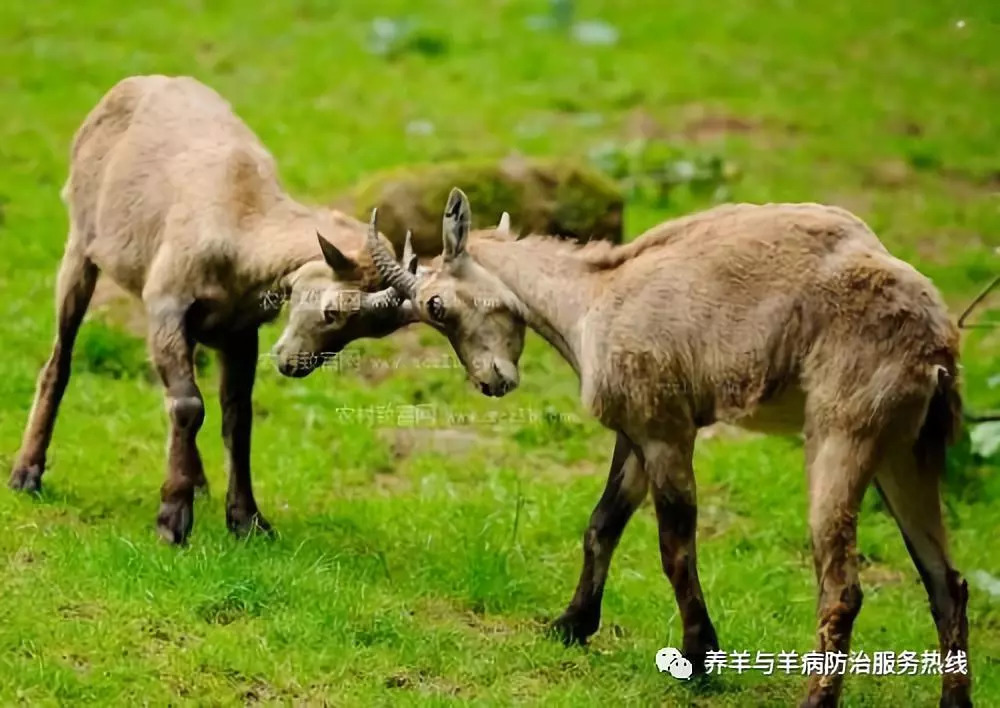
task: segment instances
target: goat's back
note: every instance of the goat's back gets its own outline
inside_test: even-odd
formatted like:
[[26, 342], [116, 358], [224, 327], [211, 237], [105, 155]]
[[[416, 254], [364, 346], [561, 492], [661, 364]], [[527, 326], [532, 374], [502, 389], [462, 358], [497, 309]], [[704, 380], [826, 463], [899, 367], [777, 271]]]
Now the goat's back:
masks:
[[[912, 375], [921, 387], [930, 380], [931, 367], [957, 359], [957, 338], [943, 302], [931, 282], [906, 263], [893, 258], [862, 220], [841, 209], [810, 204], [727, 205], [657, 227], [628, 245], [602, 254], [605, 286], [601, 303], [591, 312], [586, 326], [602, 349], [608, 384], [637, 400], [649, 396], [650, 376], [658, 397], [675, 395], [686, 399], [707, 418], [740, 416], [787, 387], [836, 381], [838, 386], [855, 386], [876, 378], [896, 382]], [[897, 368], [887, 373], [885, 363]]]
[[[86, 242], [88, 256], [122, 285], [136, 293], [141, 291], [147, 269], [159, 248], [165, 232], [173, 225], [180, 239], [190, 238], [185, 248], [226, 248], [226, 241], [243, 220], [258, 217], [281, 196], [273, 160], [252, 131], [233, 112], [228, 102], [208, 87], [189, 77], [134, 76], [117, 83], [88, 115], [73, 140], [70, 175], [63, 194], [69, 208], [74, 231]], [[205, 241], [204, 233], [219, 234], [218, 242]]]

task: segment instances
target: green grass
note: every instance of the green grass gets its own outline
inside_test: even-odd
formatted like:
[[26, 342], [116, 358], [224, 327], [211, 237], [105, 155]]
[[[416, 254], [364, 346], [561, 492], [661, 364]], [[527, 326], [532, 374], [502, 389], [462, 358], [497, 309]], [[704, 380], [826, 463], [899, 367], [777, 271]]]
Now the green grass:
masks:
[[[84, 326], [40, 501], [0, 492], [0, 704], [33, 704], [444, 703], [790, 705], [802, 695], [803, 677], [742, 675], [683, 685], [654, 671], [655, 650], [680, 643], [680, 619], [659, 563], [653, 514], [645, 507], [627, 530], [611, 571], [602, 629], [590, 648], [565, 649], [542, 636], [540, 620], [559, 613], [572, 592], [580, 562], [579, 537], [602, 487], [613, 436], [583, 416], [572, 371], [536, 338], [528, 342], [520, 391], [498, 402], [476, 395], [457, 369], [406, 366], [417, 341], [439, 356], [448, 346], [430, 330], [357, 346], [369, 363], [403, 356], [404, 366], [379, 373], [322, 371], [303, 381], [281, 379], [266, 361], [259, 376], [253, 461], [258, 500], [281, 538], [237, 543], [224, 530], [225, 481], [214, 364], [204, 367], [202, 386], [210, 405], [200, 444], [214, 493], [198, 501], [191, 547], [163, 547], [152, 530], [164, 464], [165, 419], [159, 387], [150, 380], [140, 341], [94, 320]], [[621, 33], [616, 47], [587, 47], [559, 34], [527, 30], [524, 18], [547, 11], [543, 0], [332, 3], [165, 2], [140, 5], [11, 0], [0, 8], [0, 466], [9, 470], [53, 331], [52, 288], [67, 223], [59, 198], [72, 132], [104, 91], [125, 74], [192, 73], [224, 94], [277, 157], [287, 188], [309, 200], [328, 200], [371, 171], [414, 162], [523, 154], [584, 156], [590, 148], [642, 134], [663, 136], [693, 156], [721, 156], [741, 167], [732, 197], [748, 201], [809, 200], [842, 204], [868, 220], [893, 252], [935, 279], [956, 314], [998, 267], [991, 248], [1000, 242], [998, 6], [990, 2], [824, 2], [608, 0], [579, 3], [579, 17], [613, 22]], [[701, 506], [699, 560], [707, 601], [725, 649], [805, 652], [813, 647], [814, 582], [807, 539], [801, 448], [792, 441], [720, 435], [700, 443], [696, 461]], [[936, 643], [926, 599], [891, 519], [870, 499], [862, 515], [865, 603], [854, 634], [855, 649], [924, 651]], [[978, 464], [967, 452], [954, 460], [947, 501], [953, 553], [959, 569], [1000, 575], [998, 467]], [[972, 665], [979, 705], [1000, 704], [1000, 599], [973, 584], [969, 608]], [[846, 681], [846, 705], [935, 705], [936, 677], [853, 677]], [[986, 383], [1000, 371], [1000, 330], [965, 341], [965, 397], [972, 409], [1000, 406], [1000, 389]], [[420, 20], [417, 37], [390, 58], [366, 51], [372, 18], [408, 16]], [[670, 216], [708, 206], [705, 196], [679, 191], [668, 207], [630, 203], [626, 225], [631, 235]], [[430, 445], [426, 425], [399, 428], [399, 406], [436, 402], [440, 448]], [[434, 124], [431, 135], [406, 133], [416, 119]], [[507, 416], [499, 427], [482, 418], [492, 413]]]

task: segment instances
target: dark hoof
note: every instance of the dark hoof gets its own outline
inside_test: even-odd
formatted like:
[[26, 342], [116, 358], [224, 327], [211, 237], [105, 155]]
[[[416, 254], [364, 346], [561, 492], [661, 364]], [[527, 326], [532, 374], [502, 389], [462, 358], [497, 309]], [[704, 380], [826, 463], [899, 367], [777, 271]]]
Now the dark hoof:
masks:
[[43, 465], [17, 465], [13, 470], [9, 480], [8, 485], [11, 489], [18, 491], [35, 494], [39, 493], [41, 489], [41, 479], [43, 471]]
[[227, 526], [231, 532], [239, 538], [261, 535], [273, 538], [274, 532], [272, 526], [257, 510], [249, 511], [231, 507], [227, 511]]
[[566, 646], [577, 645], [585, 645], [590, 637], [597, 631], [599, 624], [599, 618], [584, 617], [567, 611], [548, 626], [548, 634], [558, 639]]
[[682, 654], [692, 665], [692, 676], [698, 676], [706, 673], [706, 656], [709, 651], [718, 651], [720, 647], [716, 633], [710, 621], [706, 619], [700, 626], [699, 630], [692, 637], [685, 637], [681, 650]]
[[971, 708], [973, 704], [967, 692], [961, 692], [956, 695], [942, 695], [939, 704], [941, 708]]
[[171, 501], [162, 503], [157, 519], [157, 527], [159, 535], [166, 541], [175, 545], [185, 545], [189, 536], [193, 523], [193, 501]]
[[706, 673], [706, 656], [708, 651], [713, 650], [718, 650], [718, 645], [696, 650], [682, 650], [682, 655], [692, 664], [692, 676], [702, 675]]

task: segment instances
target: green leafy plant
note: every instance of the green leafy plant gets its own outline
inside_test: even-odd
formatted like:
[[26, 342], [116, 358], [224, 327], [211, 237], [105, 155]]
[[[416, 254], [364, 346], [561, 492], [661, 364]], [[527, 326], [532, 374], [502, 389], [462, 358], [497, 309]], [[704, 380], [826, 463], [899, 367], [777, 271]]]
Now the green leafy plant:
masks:
[[690, 154], [668, 143], [660, 141], [636, 140], [624, 144], [605, 143], [591, 150], [589, 156], [590, 162], [605, 173], [617, 180], [630, 200], [640, 200], [660, 207], [668, 205], [675, 190], [687, 188], [693, 195], [715, 201], [725, 201], [731, 198], [731, 185], [738, 179], [740, 172], [736, 164], [718, 155]]

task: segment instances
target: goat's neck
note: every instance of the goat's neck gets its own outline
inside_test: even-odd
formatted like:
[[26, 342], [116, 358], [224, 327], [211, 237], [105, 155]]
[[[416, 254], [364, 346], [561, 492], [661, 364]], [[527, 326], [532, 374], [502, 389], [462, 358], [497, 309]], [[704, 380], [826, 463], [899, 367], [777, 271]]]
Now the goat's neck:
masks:
[[573, 256], [570, 245], [552, 238], [530, 237], [516, 241], [476, 239], [470, 241], [469, 250], [474, 260], [500, 280], [516, 298], [520, 314], [528, 325], [556, 348], [579, 374], [582, 336], [585, 317], [598, 290], [597, 276], [581, 261]]
[[255, 224], [249, 241], [252, 245], [251, 252], [246, 255], [255, 279], [262, 283], [279, 283], [287, 276], [308, 262], [321, 258], [322, 254], [317, 241], [316, 232], [323, 229], [322, 210], [312, 208], [286, 198], [273, 205]]

